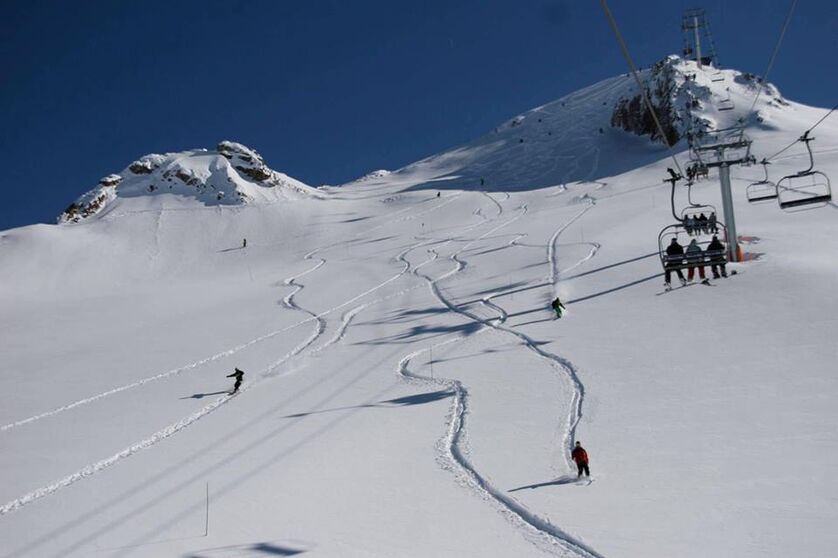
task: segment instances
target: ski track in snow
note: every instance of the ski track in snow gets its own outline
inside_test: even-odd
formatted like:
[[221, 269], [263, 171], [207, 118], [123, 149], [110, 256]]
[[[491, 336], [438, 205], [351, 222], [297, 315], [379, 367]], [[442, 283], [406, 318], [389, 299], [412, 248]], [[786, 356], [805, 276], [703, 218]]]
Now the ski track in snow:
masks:
[[[481, 475], [462, 451], [461, 444], [465, 432], [468, 403], [468, 391], [458, 379], [437, 379], [410, 372], [408, 366], [411, 360], [424, 352], [461, 340], [464, 336], [457, 336], [428, 349], [424, 348], [406, 355], [397, 365], [397, 373], [404, 378], [445, 386], [453, 392], [454, 398], [448, 420], [448, 429], [442, 447], [447, 459], [466, 481], [469, 485], [497, 504], [506, 517], [519, 527], [525, 529], [536, 538], [535, 542], [538, 547], [552, 552], [559, 551], [586, 558], [603, 558], [597, 552], [543, 518], [532, 512], [515, 499], [493, 485]], [[473, 244], [522, 217], [526, 214], [526, 206], [522, 206], [520, 215], [495, 227], [461, 247], [448, 258], [457, 264], [453, 269], [436, 279], [418, 272], [421, 267], [438, 258], [438, 252], [431, 250], [433, 257], [413, 269], [414, 274], [425, 279], [434, 297], [451, 311], [459, 314], [483, 326], [476, 334], [492, 330], [515, 336], [528, 348], [564, 371], [575, 389], [565, 434], [565, 443], [569, 449], [573, 442], [576, 428], [581, 417], [581, 409], [584, 398], [584, 387], [581, 383], [572, 364], [565, 359], [541, 349], [533, 339], [526, 335], [501, 326], [508, 315], [505, 310], [490, 301], [497, 293], [482, 298], [482, 304], [496, 311], [499, 317], [492, 319], [485, 319], [460, 308], [443, 296], [438, 283], [455, 275], [465, 268], [465, 263], [457, 257]], [[560, 233], [592, 207], [588, 206], [554, 233], [548, 246], [548, 259], [552, 285], [559, 274], [555, 271], [555, 243]], [[597, 246], [584, 259], [573, 266], [580, 265], [596, 253]]]
[[[7, 514], [99, 472], [140, 451], [150, 447], [180, 431], [214, 411], [236, 396], [229, 394], [217, 399], [199, 410], [109, 457], [88, 465], [65, 477], [8, 502], [0, 507], [0, 516]], [[286, 278], [282, 283], [288, 286], [294, 286], [295, 290], [284, 298], [283, 302], [287, 307], [307, 313], [311, 317], [285, 329], [313, 321], [317, 323], [313, 334], [280, 359], [261, 371], [257, 372], [258, 379], [243, 385], [238, 395], [269, 378], [276, 377], [275, 370], [316, 341], [324, 330], [324, 323], [320, 318], [354, 302], [403, 276], [410, 268], [410, 264], [404, 259], [404, 255], [421, 246], [438, 242], [423, 239], [401, 252], [395, 259], [405, 265], [397, 274], [374, 287], [327, 311], [316, 314], [300, 307], [292, 299], [302, 288], [295, 280], [318, 269], [327, 262], [323, 259], [310, 269], [297, 275]], [[357, 307], [346, 313], [336, 336], [313, 352], [318, 352], [342, 338], [354, 315], [372, 304], [403, 294], [412, 289], [408, 288], [391, 295]], [[319, 248], [306, 254], [305, 258], [310, 259], [318, 252], [327, 248]], [[483, 224], [482, 222], [464, 227], [464, 231]], [[101, 394], [87, 402], [105, 397]], [[264, 336], [259, 340], [264, 340], [268, 336]], [[120, 392], [130, 388], [124, 387]], [[280, 333], [275, 331], [271, 336]], [[253, 344], [256, 340], [244, 345]]]
[[[211, 413], [234, 398], [231, 393], [218, 398], [199, 410], [109, 457], [88, 465], [69, 475], [44, 487], [39, 488], [9, 502], [0, 507], [0, 516], [4, 515], [51, 494], [78, 481], [95, 474], [144, 449], [148, 448], [169, 437]], [[318, 338], [324, 330], [325, 324], [319, 316], [297, 305], [292, 299], [304, 286], [293, 283], [296, 279], [314, 271], [326, 263], [323, 258], [319, 263], [303, 273], [286, 278], [283, 284], [296, 287], [292, 292], [283, 299], [283, 303], [289, 308], [309, 314], [316, 323], [315, 330], [309, 337], [291, 351], [265, 369], [257, 373], [257, 380], [244, 385], [239, 391], [239, 395], [272, 375], [274, 370], [304, 350]], [[314, 252], [307, 255], [309, 259]]]
[[[548, 260], [550, 273], [549, 276], [549, 280], [551, 284], [555, 285], [558, 279], [559, 273], [556, 267], [555, 249], [557, 240], [561, 233], [580, 218], [593, 207], [593, 204], [588, 204], [588, 206], [573, 217], [565, 224], [557, 229], [552, 236], [548, 243]], [[580, 265], [590, 258], [588, 258], [580, 262], [576, 265]], [[593, 257], [594, 253], [589, 257]]]
[[[0, 432], [2, 432], [74, 409], [146, 384], [196, 369], [223, 358], [231, 356], [259, 343], [266, 341], [286, 332], [306, 324], [314, 320], [318, 320], [355, 302], [401, 277], [406, 270], [402, 270], [391, 278], [334, 307], [309, 317], [296, 323], [268, 333], [200, 360], [148, 377], [112, 389], [53, 409], [45, 412], [22, 419], [0, 426]], [[406, 220], [440, 208], [454, 201], [462, 194], [447, 196], [444, 201], [430, 209], [421, 212], [415, 216], [398, 219], [394, 222]], [[315, 250], [303, 256], [308, 259], [317, 253], [349, 242], [344, 240]], [[366, 230], [361, 235], [393, 223], [389, 222]], [[413, 208], [406, 208], [403, 212]]]
[[[529, 511], [526, 507], [493, 486], [478, 473], [461, 450], [461, 440], [465, 431], [468, 391], [458, 380], [434, 380], [410, 373], [406, 367], [412, 358], [426, 350], [422, 349], [405, 357], [399, 362], [398, 371], [403, 377], [438, 383], [442, 381], [454, 391], [454, 402], [449, 421], [446, 448], [449, 459], [475, 487], [499, 504], [508, 516], [521, 526], [530, 528], [545, 543], [587, 558], [599, 558], [598, 554], [546, 520]], [[523, 217], [527, 211], [526, 206], [521, 206], [519, 215], [493, 228], [459, 248], [450, 258], [456, 263], [456, 267], [436, 280], [417, 272], [420, 268], [436, 260], [438, 256], [436, 250], [428, 250], [433, 255], [413, 270], [414, 274], [425, 279], [435, 297], [449, 309], [483, 325], [481, 332], [493, 329], [516, 336], [539, 355], [561, 365], [574, 380], [576, 391], [574, 410], [570, 417], [567, 439], [572, 440], [576, 425], [581, 417], [581, 405], [584, 394], [583, 388], [569, 362], [540, 349], [532, 339], [520, 333], [501, 327], [506, 318], [505, 310], [490, 301], [494, 294], [484, 297], [483, 304], [497, 312], [498, 318], [485, 320], [467, 311], [459, 309], [442, 295], [437, 283], [460, 272], [466, 264], [456, 257], [478, 241]], [[169, 437], [211, 413], [232, 399], [234, 395], [225, 395], [186, 417], [109, 457], [89, 465], [57, 481], [21, 496], [0, 507], [0, 517], [99, 472], [140, 451], [148, 448]], [[258, 374], [260, 378], [240, 388], [240, 394], [273, 375], [273, 371], [290, 359], [302, 352], [320, 337], [325, 329], [323, 316], [349, 304], [404, 275], [412, 266], [404, 257], [411, 251], [422, 246], [442, 242], [444, 246], [454, 241], [453, 236], [445, 240], [424, 239], [401, 252], [394, 258], [405, 265], [399, 273], [376, 286], [330, 310], [317, 314], [298, 306], [292, 299], [304, 287], [294, 281], [326, 264], [325, 258], [308, 270], [284, 280], [285, 286], [293, 286], [294, 290], [282, 300], [286, 307], [307, 313], [310, 317], [295, 325], [316, 321], [314, 333], [290, 352]], [[334, 337], [310, 353], [316, 353], [337, 342], [343, 337], [354, 316], [370, 305], [404, 293], [410, 288], [355, 307], [343, 315], [342, 322]], [[552, 278], [556, 277], [554, 247], [559, 234], [588, 210], [590, 205], [553, 234], [548, 251]], [[461, 233], [490, 221], [485, 220], [462, 229]], [[305, 258], [310, 260], [321, 248], [307, 254]], [[435, 346], [441, 346], [460, 339], [457, 337]], [[596, 248], [584, 259], [594, 256]], [[501, 206], [496, 220], [504, 212]], [[500, 205], [495, 199], [487, 195], [496, 205]], [[517, 236], [507, 246], [513, 246]]]

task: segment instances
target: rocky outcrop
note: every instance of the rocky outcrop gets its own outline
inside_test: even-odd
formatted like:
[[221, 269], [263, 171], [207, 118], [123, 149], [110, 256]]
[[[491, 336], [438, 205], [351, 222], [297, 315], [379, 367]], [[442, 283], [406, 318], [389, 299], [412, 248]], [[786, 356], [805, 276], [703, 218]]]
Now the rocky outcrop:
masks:
[[121, 175], [115, 174], [110, 174], [100, 179], [99, 182], [100, 185], [106, 187], [114, 187], [118, 185], [123, 179]]
[[260, 182], [268, 180], [273, 176], [273, 172], [264, 162], [261, 156], [256, 151], [236, 142], [228, 141], [223, 141], [218, 144], [217, 149], [218, 153], [228, 159], [236, 170], [254, 181]]
[[612, 112], [611, 125], [636, 134], [648, 136], [654, 141], [660, 141], [672, 146], [679, 141], [683, 134], [681, 127], [683, 117], [676, 108], [675, 104], [681, 84], [675, 78], [676, 74], [672, 57], [652, 65], [646, 77], [644, 85], [649, 93], [649, 99], [666, 137], [662, 137], [652, 115], [643, 99], [642, 94], [638, 93], [633, 97], [620, 99]]
[[151, 174], [155, 170], [161, 166], [165, 160], [165, 156], [157, 154], [150, 154], [130, 164], [128, 170], [133, 173], [139, 175]]
[[59, 222], [71, 222], [76, 223], [99, 212], [109, 199], [108, 193], [102, 192], [89, 199], [81, 199], [70, 204], [59, 218]]
[[108, 175], [101, 179], [96, 187], [78, 198], [58, 218], [59, 223], [75, 223], [98, 214], [111, 202], [120, 199], [167, 195], [193, 199], [205, 205], [239, 205], [252, 202], [296, 199], [320, 195], [316, 190], [288, 176], [270, 169], [256, 151], [236, 142], [224, 141], [217, 145], [217, 151], [198, 149], [177, 153], [147, 155], [133, 162], [120, 173]]

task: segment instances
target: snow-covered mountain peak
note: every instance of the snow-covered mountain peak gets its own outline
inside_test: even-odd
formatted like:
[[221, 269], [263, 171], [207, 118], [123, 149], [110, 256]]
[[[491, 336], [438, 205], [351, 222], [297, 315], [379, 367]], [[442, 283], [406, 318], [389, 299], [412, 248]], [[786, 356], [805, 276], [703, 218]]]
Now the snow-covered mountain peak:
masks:
[[[683, 59], [675, 55], [671, 55], [641, 72], [641, 77], [670, 144], [675, 144], [691, 133], [701, 133], [742, 123], [763, 123], [768, 116], [768, 109], [787, 106], [788, 102], [784, 100], [775, 86], [764, 83], [757, 75], [733, 70], [724, 70], [705, 65], [700, 67], [695, 61]], [[664, 143], [638, 89], [634, 88], [619, 99], [612, 112], [611, 121], [612, 126]], [[756, 113], [750, 113], [750, 107], [761, 87], [763, 103], [755, 106]]]
[[[495, 191], [522, 190], [580, 181], [591, 181], [619, 174], [665, 157], [665, 145], [644, 102], [634, 77], [626, 73], [605, 80], [509, 119], [484, 136], [466, 144], [432, 156], [397, 171], [405, 180], [419, 177], [427, 182], [418, 187], [480, 189]], [[649, 67], [641, 68], [639, 74], [670, 143], [685, 150], [687, 134], [729, 127], [741, 122], [764, 129], [774, 129], [775, 116], [790, 106], [773, 85], [765, 84], [755, 75], [734, 70], [722, 70], [670, 55]], [[762, 92], [752, 112], [750, 107], [761, 85]]]
[[173, 197], [191, 200], [203, 205], [238, 205], [253, 202], [268, 202], [320, 195], [316, 190], [297, 180], [270, 168], [258, 152], [242, 144], [230, 141], [221, 141], [215, 150], [199, 149], [167, 154], [149, 154], [135, 161], [118, 174], [111, 174], [102, 178], [97, 186], [73, 202], [58, 218], [59, 223], [78, 222], [99, 214], [119, 201], [131, 198], [160, 198], [160, 204]]

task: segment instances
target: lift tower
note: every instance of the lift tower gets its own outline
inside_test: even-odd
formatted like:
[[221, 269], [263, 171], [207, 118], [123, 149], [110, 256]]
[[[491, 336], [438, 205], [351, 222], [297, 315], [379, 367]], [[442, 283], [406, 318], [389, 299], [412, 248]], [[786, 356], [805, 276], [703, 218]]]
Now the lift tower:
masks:
[[729, 128], [708, 132], [695, 141], [691, 146], [695, 157], [705, 168], [717, 167], [719, 172], [724, 221], [727, 226], [728, 240], [727, 238], [728, 261], [737, 262], [741, 261], [741, 253], [739, 249], [730, 179], [730, 166], [735, 165], [749, 165], [755, 163], [755, 158], [750, 153], [751, 140], [746, 136], [741, 126]]
[[683, 14], [681, 27], [684, 34], [684, 41], [683, 54], [684, 58], [696, 60], [699, 68], [701, 68], [705, 65], [713, 65], [716, 61], [716, 57], [715, 48], [710, 30], [710, 26], [704, 9], [687, 9]]

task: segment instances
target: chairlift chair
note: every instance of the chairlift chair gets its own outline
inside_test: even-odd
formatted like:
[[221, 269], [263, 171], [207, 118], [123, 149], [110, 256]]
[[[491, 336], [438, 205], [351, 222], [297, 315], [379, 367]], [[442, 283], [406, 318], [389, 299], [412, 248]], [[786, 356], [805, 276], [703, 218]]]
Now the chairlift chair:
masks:
[[[717, 212], [714, 206], [710, 205], [693, 204], [691, 201], [691, 205], [681, 210], [681, 220], [688, 235], [695, 237], [718, 234], [721, 229]], [[707, 220], [703, 223], [703, 227], [699, 225], [697, 219], [703, 214]], [[688, 219], [693, 219], [695, 223], [694, 228], [690, 229], [686, 224]], [[710, 215], [715, 215], [715, 222], [710, 223]]]
[[793, 175], [785, 176], [778, 181], [776, 187], [776, 193], [780, 208], [786, 210], [793, 210], [801, 208], [810, 208], [815, 205], [821, 206], [831, 201], [831, 185], [827, 175], [814, 169], [813, 154], [809, 143], [815, 139], [808, 137], [808, 130], [800, 139], [806, 146], [809, 155], [810, 163], [808, 168]]
[[[685, 248], [693, 238], [688, 233], [683, 223], [676, 223], [663, 228], [658, 237], [659, 256], [663, 269], [671, 271], [682, 270], [692, 267], [698, 267], [724, 264], [728, 262], [726, 250], [714, 251], [703, 250], [700, 257], [691, 256], [688, 258], [686, 253], [682, 255], [671, 256], [665, 253], [673, 238], [677, 239], [679, 244]], [[723, 223], [717, 222], [719, 230], [717, 235], [727, 246], [727, 229]], [[709, 244], [709, 240], [697, 242], [701, 245]]]
[[770, 164], [765, 158], [759, 163], [763, 165], [764, 173], [764, 178], [747, 186], [746, 191], [746, 198], [749, 203], [756, 203], [764, 201], [777, 199], [777, 185], [768, 179], [767, 165]]
[[690, 159], [690, 160], [687, 166], [687, 170], [688, 176], [691, 176], [692, 180], [697, 181], [703, 178], [708, 178], [709, 174], [709, 168], [705, 162], [699, 158]]
[[718, 214], [714, 206], [707, 204], [696, 204], [685, 207], [681, 212], [681, 218], [686, 219], [690, 217], [696, 218], [703, 213], [708, 219], [711, 213]]
[[718, 111], [728, 111], [733, 110], [735, 106], [733, 101], [731, 97], [729, 88], [726, 88], [727, 95], [726, 98], [719, 99], [718, 104]]

